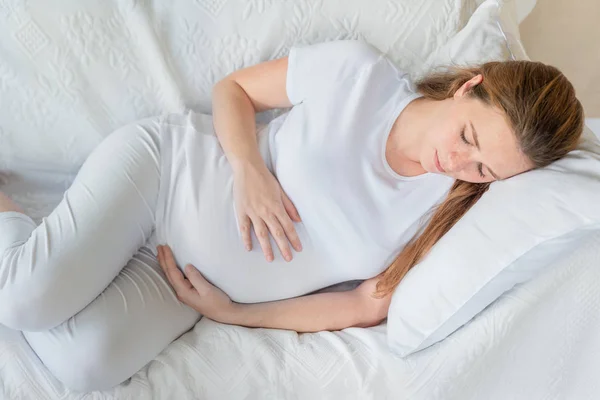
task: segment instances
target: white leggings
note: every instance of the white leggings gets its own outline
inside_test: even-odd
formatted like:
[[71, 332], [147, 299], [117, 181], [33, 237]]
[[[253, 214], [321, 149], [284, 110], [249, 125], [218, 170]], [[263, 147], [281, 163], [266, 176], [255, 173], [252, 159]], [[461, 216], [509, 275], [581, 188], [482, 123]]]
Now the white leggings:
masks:
[[160, 136], [165, 127], [162, 117], [155, 117], [133, 123], [117, 130], [100, 143], [83, 165], [73, 183], [56, 209], [37, 226], [28, 216], [15, 212], [0, 213], [0, 324], [21, 331], [40, 359], [56, 377], [71, 389], [85, 391], [110, 388], [129, 378], [157, 355], [171, 342], [194, 325], [200, 317], [198, 313], [178, 301], [157, 263], [156, 250], [143, 247], [153, 231], [156, 205], [160, 182]]

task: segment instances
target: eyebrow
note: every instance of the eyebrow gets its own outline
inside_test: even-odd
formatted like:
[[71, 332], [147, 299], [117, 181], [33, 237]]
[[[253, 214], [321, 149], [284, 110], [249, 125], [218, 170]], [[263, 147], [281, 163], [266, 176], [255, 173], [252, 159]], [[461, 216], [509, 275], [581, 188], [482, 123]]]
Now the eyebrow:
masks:
[[[473, 136], [474, 141], [477, 148], [477, 149], [481, 151], [477, 133], [472, 123], [472, 121], [469, 121], [470, 126], [472, 130]], [[489, 167], [490, 166], [486, 166], [486, 167], [488, 171], [497, 181], [503, 180], [495, 174]]]

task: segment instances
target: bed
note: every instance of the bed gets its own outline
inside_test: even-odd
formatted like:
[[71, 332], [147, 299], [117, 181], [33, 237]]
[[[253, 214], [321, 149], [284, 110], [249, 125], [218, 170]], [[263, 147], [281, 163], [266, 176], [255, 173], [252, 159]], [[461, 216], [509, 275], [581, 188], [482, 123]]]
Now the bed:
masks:
[[[239, 67], [286, 55], [291, 44], [346, 38], [366, 39], [390, 55], [403, 68], [418, 76], [430, 65], [430, 56], [465, 26], [483, 0], [293, 0], [179, 0], [168, 2], [145, 0], [80, 1], [0, 0], [0, 165], [2, 188], [37, 222], [50, 213], [69, 186], [83, 160], [104, 137], [120, 125], [151, 115], [188, 108], [210, 113], [210, 91], [214, 82]], [[399, 399], [599, 399], [600, 341], [600, 234], [595, 233], [582, 242], [579, 250], [548, 267], [540, 276], [509, 291], [447, 339], [403, 359], [387, 350], [385, 322], [373, 328], [303, 334], [287, 331], [227, 326], [204, 318], [126, 382], [110, 390], [85, 394], [70, 391], [52, 376], [28, 346], [21, 333], [0, 326], [0, 398], [13, 399]], [[534, 2], [497, 1], [499, 7], [515, 8], [522, 19]], [[267, 122], [281, 111], [260, 114], [259, 121]]]

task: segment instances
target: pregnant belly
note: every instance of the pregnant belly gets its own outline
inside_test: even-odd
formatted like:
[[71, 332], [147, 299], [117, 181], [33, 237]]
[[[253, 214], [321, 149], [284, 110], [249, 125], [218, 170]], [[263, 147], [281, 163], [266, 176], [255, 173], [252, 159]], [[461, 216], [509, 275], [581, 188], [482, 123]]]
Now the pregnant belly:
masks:
[[[318, 239], [323, 232], [313, 230], [301, 223], [294, 223], [304, 249], [300, 252], [293, 251], [293, 259], [290, 263], [284, 260], [272, 238], [271, 242], [275, 258], [273, 262], [267, 262], [256, 237], [252, 231], [253, 249], [246, 252], [238, 230], [233, 205], [233, 181], [232, 172], [222, 153], [216, 138], [193, 131], [189, 135], [173, 136], [172, 155], [168, 160], [168, 174], [162, 185], [156, 223], [156, 230], [149, 244], [168, 244], [172, 249], [177, 263], [181, 268], [191, 263], [212, 283], [224, 291], [236, 302], [247, 303], [271, 301], [299, 296], [341, 282], [358, 279], [364, 279], [374, 276], [373, 264], [360, 261], [360, 246], [348, 243], [348, 248], [332, 250], [325, 239]], [[347, 254], [353, 249], [354, 254]]]
[[220, 176], [215, 170], [211, 175], [202, 178], [202, 182], [184, 179], [185, 174], [179, 174], [178, 183], [170, 188], [165, 204], [159, 205], [165, 210], [157, 221], [154, 242], [169, 245], [180, 268], [191, 263], [212, 283], [224, 291], [236, 302], [247, 303], [270, 301], [299, 296], [339, 282], [361, 278], [343, 265], [331, 260], [326, 244], [312, 238], [303, 223], [294, 223], [303, 247], [301, 252], [292, 251], [293, 257], [292, 262], [285, 262], [272, 238], [271, 243], [274, 253], [274, 261], [267, 262], [254, 232], [252, 232], [253, 250], [246, 251], [237, 226], [233, 204], [231, 181], [226, 175]]
[[271, 301], [300, 296], [330, 285], [355, 278], [344, 275], [344, 270], [327, 263], [324, 257], [308, 238], [302, 224], [295, 225], [303, 245], [303, 251], [297, 252], [293, 251], [293, 259], [289, 263], [284, 260], [272, 239], [275, 258], [272, 262], [267, 262], [255, 236], [253, 234], [253, 250], [247, 251], [244, 247], [233, 218], [225, 218], [227, 225], [222, 223], [212, 229], [198, 228], [202, 223], [195, 229], [182, 229], [171, 233], [169, 242], [178, 263], [182, 267], [189, 263], [193, 265], [212, 283], [224, 291], [236, 302], [249, 303]]
[[[170, 245], [180, 269], [189, 264], [194, 265], [206, 279], [229, 295], [233, 301], [243, 303], [265, 302], [300, 296], [334, 284], [357, 279], [367, 279], [382, 271], [377, 267], [376, 258], [366, 253], [359, 243], [336, 249], [326, 240], [319, 237], [318, 232], [303, 223], [294, 223], [303, 248], [301, 252], [292, 251], [293, 259], [289, 262], [285, 261], [272, 237], [270, 239], [274, 255], [273, 262], [267, 262], [255, 234], [252, 230], [253, 250], [246, 251], [237, 226], [230, 187], [219, 187], [217, 181], [227, 184], [227, 180], [214, 180], [209, 187], [197, 188], [191, 193], [172, 196], [163, 221], [157, 221], [157, 242]], [[220, 196], [211, 196], [209, 190], [219, 190]], [[179, 188], [186, 186], [180, 183]]]

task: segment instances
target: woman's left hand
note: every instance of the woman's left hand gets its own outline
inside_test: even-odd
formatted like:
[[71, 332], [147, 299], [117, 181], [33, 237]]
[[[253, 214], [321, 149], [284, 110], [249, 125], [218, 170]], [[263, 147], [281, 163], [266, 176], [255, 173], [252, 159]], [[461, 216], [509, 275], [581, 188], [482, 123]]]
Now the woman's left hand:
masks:
[[189, 306], [208, 318], [221, 322], [225, 322], [228, 314], [232, 314], [235, 311], [236, 305], [224, 292], [208, 282], [196, 268], [188, 263], [185, 268], [185, 276], [177, 266], [171, 250], [169, 246], [165, 245], [157, 247], [158, 253], [158, 260], [170, 283], [174, 289], [177, 297], [180, 301]]

